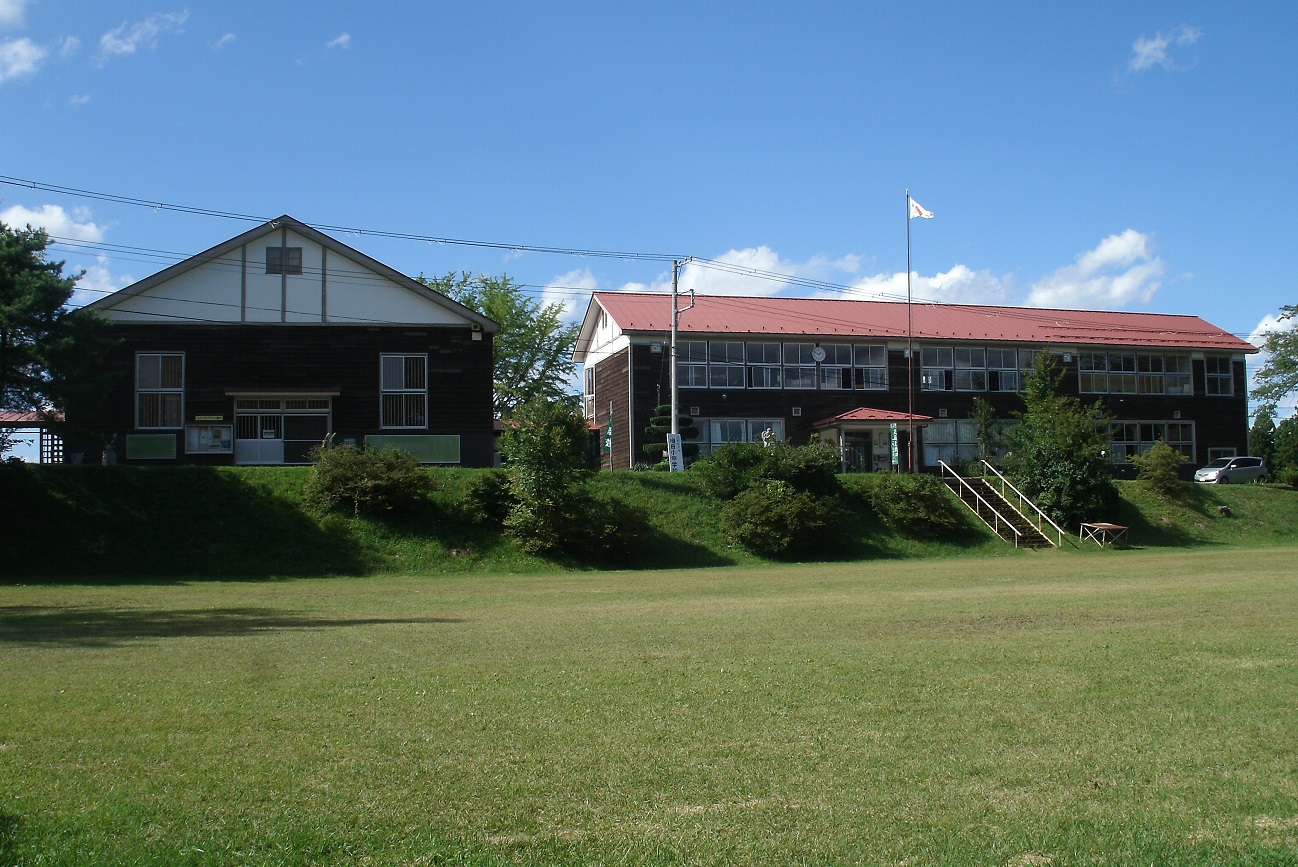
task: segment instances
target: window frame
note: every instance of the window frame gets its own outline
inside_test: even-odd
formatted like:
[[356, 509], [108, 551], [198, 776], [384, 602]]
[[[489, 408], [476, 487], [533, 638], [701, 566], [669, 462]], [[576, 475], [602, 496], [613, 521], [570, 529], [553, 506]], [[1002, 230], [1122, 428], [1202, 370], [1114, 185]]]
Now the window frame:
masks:
[[[186, 368], [185, 352], [163, 351], [143, 351], [135, 353], [135, 430], [177, 430], [184, 428], [184, 399]], [[164, 359], [179, 359], [179, 385], [163, 385], [165, 377]], [[141, 385], [143, 369], [141, 362], [146, 359], [156, 359], [157, 385]], [[143, 424], [145, 413], [141, 411], [144, 397], [157, 398], [157, 408], [150, 413], [163, 423]]]
[[303, 274], [303, 247], [274, 245], [265, 247], [265, 274], [270, 275], [277, 275], [286, 274], [290, 276]]
[[[1232, 356], [1214, 355], [1205, 355], [1204, 361], [1205, 383], [1205, 395], [1212, 397], [1234, 397], [1234, 364]], [[1225, 365], [1225, 373], [1219, 370], [1213, 371], [1211, 367]], [[1218, 389], [1223, 382], [1226, 386], [1225, 390], [1218, 390], [1213, 387], [1216, 382]]]
[[[381, 430], [428, 430], [428, 353], [380, 353], [379, 424]], [[414, 360], [422, 361], [421, 370], [423, 382], [421, 386], [410, 386], [408, 382], [410, 371], [408, 364]], [[389, 371], [387, 363], [389, 359], [401, 359], [401, 381], [399, 385], [389, 382]], [[389, 423], [389, 400], [393, 397], [399, 397], [401, 423]], [[421, 420], [416, 423], [410, 423], [412, 406]]]

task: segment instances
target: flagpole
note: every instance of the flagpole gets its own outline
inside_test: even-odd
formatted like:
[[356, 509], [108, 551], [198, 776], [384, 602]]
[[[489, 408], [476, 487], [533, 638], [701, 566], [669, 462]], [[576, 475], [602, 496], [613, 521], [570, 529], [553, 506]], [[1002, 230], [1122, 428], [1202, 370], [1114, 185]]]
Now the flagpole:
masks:
[[911, 201], [907, 188], [906, 193], [905, 213], [907, 252], [907, 318], [908, 322], [907, 333], [908, 384], [908, 473], [914, 473], [915, 469], [914, 407], [913, 318], [911, 279]]

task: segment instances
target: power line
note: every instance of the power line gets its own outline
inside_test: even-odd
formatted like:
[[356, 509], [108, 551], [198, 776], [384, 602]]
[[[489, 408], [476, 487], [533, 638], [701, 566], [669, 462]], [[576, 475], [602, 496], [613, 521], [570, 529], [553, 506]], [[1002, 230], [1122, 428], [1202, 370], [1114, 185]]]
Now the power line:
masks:
[[[317, 230], [375, 237], [490, 249], [584, 257], [669, 262], [682, 256], [678, 254], [602, 250], [464, 239], [350, 226], [315, 223], [306, 223]], [[164, 211], [212, 217], [259, 224], [274, 220], [274, 216], [258, 216], [158, 201], [64, 186], [0, 175], [0, 183], [80, 198], [110, 202]]]

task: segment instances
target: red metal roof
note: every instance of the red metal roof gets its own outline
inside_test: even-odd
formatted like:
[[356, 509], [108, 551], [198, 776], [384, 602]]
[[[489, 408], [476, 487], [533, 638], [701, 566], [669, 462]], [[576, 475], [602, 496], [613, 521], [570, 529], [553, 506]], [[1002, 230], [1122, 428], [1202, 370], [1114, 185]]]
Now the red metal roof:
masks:
[[[1252, 353], [1257, 348], [1196, 316], [1170, 314], [1114, 312], [952, 304], [918, 303], [911, 305], [915, 340], [987, 341], [1035, 344], [1067, 344], [1166, 347]], [[908, 304], [896, 302], [775, 297], [697, 296], [695, 306], [679, 316], [679, 330], [687, 334], [771, 335], [855, 339], [906, 339]], [[594, 297], [624, 332], [670, 332], [671, 295], [657, 293], [595, 292]]]
[[45, 427], [51, 422], [63, 422], [63, 414], [59, 412], [42, 413], [31, 411], [24, 412], [12, 411], [0, 411], [0, 428], [24, 428]]
[[833, 424], [839, 422], [907, 422], [911, 420], [920, 421], [932, 421], [932, 416], [884, 410], [865, 407], [858, 408], [815, 422], [814, 427], [819, 427]]

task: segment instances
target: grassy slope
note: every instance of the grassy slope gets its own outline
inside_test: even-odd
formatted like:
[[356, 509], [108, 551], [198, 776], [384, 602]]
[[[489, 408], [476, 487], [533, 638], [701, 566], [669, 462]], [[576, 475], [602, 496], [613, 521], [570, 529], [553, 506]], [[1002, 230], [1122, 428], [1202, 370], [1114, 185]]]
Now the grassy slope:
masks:
[[120, 586], [0, 587], [0, 864], [764, 864], [1294, 864], [1298, 850], [1298, 620], [1292, 548], [1257, 548], [1241, 571], [1239, 548], [1096, 553], [1090, 556], [1017, 557], [546, 576], [466, 575]]
[[[634, 505], [640, 517], [634, 551], [622, 560], [554, 563], [524, 555], [499, 533], [464, 521], [457, 505], [474, 471], [431, 469], [439, 489], [426, 513], [392, 521], [310, 516], [301, 510], [299, 492], [307, 471], [303, 468], [0, 467], [0, 495], [8, 506], [0, 531], [0, 576], [13, 580], [107, 578], [158, 580], [224, 577], [273, 578], [386, 573], [536, 572], [599, 568], [686, 568], [757, 564], [757, 557], [727, 544], [717, 520], [717, 505], [696, 491], [689, 477], [652, 473], [605, 473], [594, 478], [595, 487]], [[1179, 501], [1159, 501], [1129, 482], [1122, 487], [1127, 499], [1116, 521], [1132, 526], [1131, 542], [1137, 547], [1231, 544], [1291, 544], [1298, 539], [1298, 493], [1274, 487], [1195, 488]], [[824, 542], [825, 561], [1014, 555], [969, 516], [959, 537], [942, 541], [906, 539], [886, 530], [867, 509], [853, 507], [849, 533]], [[1218, 505], [1229, 505], [1231, 516], [1219, 516]]]

